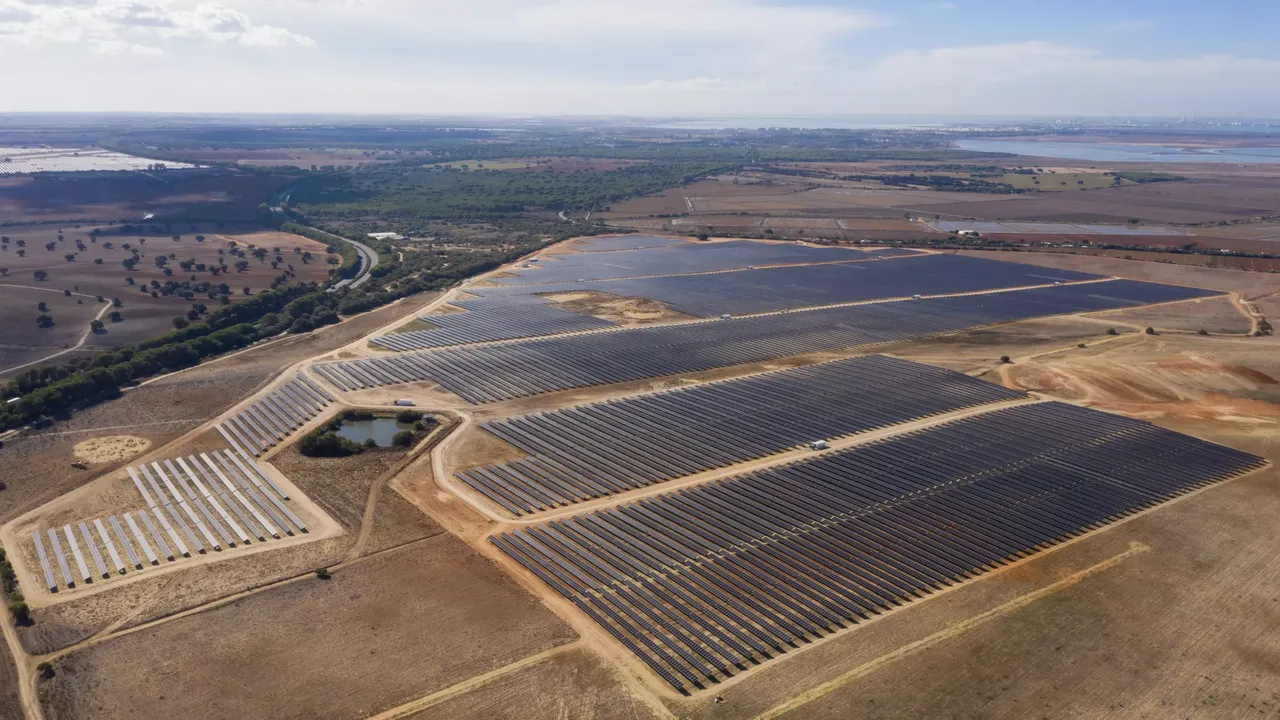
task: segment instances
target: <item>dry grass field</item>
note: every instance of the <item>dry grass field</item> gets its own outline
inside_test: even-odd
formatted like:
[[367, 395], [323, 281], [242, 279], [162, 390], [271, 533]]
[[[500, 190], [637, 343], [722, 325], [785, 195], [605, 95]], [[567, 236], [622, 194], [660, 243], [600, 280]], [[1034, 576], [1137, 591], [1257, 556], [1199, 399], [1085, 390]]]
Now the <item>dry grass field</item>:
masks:
[[[0, 379], [8, 370], [77, 344], [101, 308], [95, 297], [119, 298], [123, 306], [110, 308], [123, 316], [122, 322], [110, 322], [104, 315], [105, 331], [88, 336], [82, 352], [94, 352], [151, 338], [172, 330], [172, 318], [185, 314], [196, 301], [215, 308], [219, 302], [198, 294], [192, 302], [177, 295], [165, 296], [156, 289], [171, 281], [229, 285], [231, 300], [243, 299], [246, 286], [252, 295], [269, 289], [273, 279], [293, 265], [291, 282], [321, 282], [328, 279], [331, 266], [325, 263], [326, 245], [284, 232], [219, 232], [214, 225], [181, 226], [179, 240], [147, 230], [127, 235], [108, 234], [95, 239], [88, 234], [94, 225], [41, 225], [0, 229], [11, 241], [0, 246], [0, 266], [8, 269], [7, 277], [0, 277], [0, 294], [6, 301], [0, 314]], [[247, 257], [248, 267], [243, 273], [235, 267], [240, 259], [228, 253], [234, 247], [246, 248], [251, 245], [268, 250], [266, 258]], [[47, 302], [56, 326], [46, 329], [36, 329], [37, 301]], [[141, 252], [134, 270], [127, 270], [121, 263], [132, 256], [132, 248]], [[172, 274], [166, 275], [155, 259], [163, 255]], [[226, 263], [229, 271], [213, 275], [213, 267]], [[179, 264], [188, 260], [196, 263], [186, 272]], [[277, 270], [270, 267], [276, 256], [283, 259]], [[37, 270], [48, 274], [45, 280], [35, 280]], [[302, 262], [302, 252], [312, 253], [310, 262]]]
[[276, 718], [361, 717], [424, 695], [573, 639], [573, 633], [504, 575], [451, 536], [441, 536], [377, 555], [334, 573], [329, 581], [307, 577], [200, 614], [93, 645], [59, 661], [58, 677], [42, 685], [42, 699], [48, 718], [211, 718], [265, 716]]

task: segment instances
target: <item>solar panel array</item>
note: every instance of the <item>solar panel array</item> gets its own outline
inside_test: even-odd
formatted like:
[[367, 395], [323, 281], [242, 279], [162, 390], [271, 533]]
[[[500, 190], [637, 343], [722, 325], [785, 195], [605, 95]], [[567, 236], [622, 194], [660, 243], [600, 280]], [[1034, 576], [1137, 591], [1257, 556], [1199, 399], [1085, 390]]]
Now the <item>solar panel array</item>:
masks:
[[811, 441], [828, 440], [971, 406], [1023, 398], [1025, 394], [952, 371], [883, 356], [866, 356], [693, 387], [486, 423], [481, 427], [531, 456], [519, 460], [474, 468], [456, 474], [467, 484], [516, 516], [626, 491], [792, 449]]
[[0, 147], [0, 175], [52, 172], [110, 171], [134, 171], [151, 169], [158, 161], [168, 169], [190, 169], [198, 166], [186, 163], [154, 160], [96, 148], [28, 148]]
[[277, 444], [304, 424], [321, 413], [328, 404], [334, 401], [333, 397], [310, 379], [300, 375], [217, 426], [218, 430], [234, 449], [257, 456]]
[[[175, 562], [195, 554], [219, 551], [307, 532], [306, 524], [287, 506], [288, 493], [248, 455], [225, 450], [128, 467], [127, 472], [147, 507], [92, 520], [93, 533], [88, 522], [78, 522], [78, 535], [72, 524], [46, 530], [62, 578], [59, 584], [40, 532], [33, 533], [33, 541], [49, 591], [112, 577], [112, 572], [122, 575], [166, 562]], [[66, 542], [70, 555], [64, 553], [62, 541]]]
[[704, 687], [813, 640], [1210, 483], [1260, 467], [1263, 459], [1138, 422], [1056, 402], [1000, 410], [813, 459], [497, 535], [491, 541], [586, 613], [679, 691]]
[[578, 249], [582, 252], [604, 252], [681, 245], [689, 243], [691, 239], [667, 236], [629, 235], [622, 236], [581, 238], [577, 241]]
[[1096, 311], [1216, 295], [1211, 291], [1125, 280], [1010, 291], [988, 294], [849, 306], [732, 319], [610, 331], [588, 335], [526, 340], [494, 345], [416, 352], [387, 357], [314, 365], [315, 371], [344, 391], [429, 379], [472, 403], [485, 403], [579, 387], [624, 382], [804, 354], [922, 337], [984, 325], [1058, 314]]
[[700, 317], [717, 317], [723, 314], [753, 314], [801, 308], [923, 295], [953, 294], [1101, 279], [1099, 275], [956, 255], [936, 254], [885, 261], [792, 266], [699, 275], [682, 275], [576, 283], [564, 289], [591, 290], [627, 297], [644, 297], [665, 303], [677, 311]]
[[570, 282], [584, 280], [704, 272], [759, 266], [872, 259], [874, 255], [856, 249], [745, 241], [685, 244], [614, 251], [542, 256], [537, 264], [506, 270], [513, 276], [495, 279], [501, 285], [517, 285]]
[[518, 294], [494, 298], [454, 301], [449, 304], [463, 308], [465, 312], [425, 316], [420, 319], [438, 327], [432, 329], [413, 331], [371, 338], [371, 342], [387, 349], [398, 351], [575, 332], [613, 327], [614, 323], [586, 314], [562, 309], [552, 301], [537, 295]]

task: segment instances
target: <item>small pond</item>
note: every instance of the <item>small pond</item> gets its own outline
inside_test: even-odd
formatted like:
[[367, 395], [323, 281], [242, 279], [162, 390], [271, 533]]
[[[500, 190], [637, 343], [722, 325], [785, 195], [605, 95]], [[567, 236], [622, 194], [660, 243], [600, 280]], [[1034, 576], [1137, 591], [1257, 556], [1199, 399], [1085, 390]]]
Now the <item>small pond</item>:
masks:
[[344, 420], [340, 428], [335, 431], [337, 435], [360, 444], [372, 437], [380, 447], [391, 447], [394, 434], [406, 430], [412, 431], [415, 423], [400, 423], [393, 417], [376, 417], [368, 420]]

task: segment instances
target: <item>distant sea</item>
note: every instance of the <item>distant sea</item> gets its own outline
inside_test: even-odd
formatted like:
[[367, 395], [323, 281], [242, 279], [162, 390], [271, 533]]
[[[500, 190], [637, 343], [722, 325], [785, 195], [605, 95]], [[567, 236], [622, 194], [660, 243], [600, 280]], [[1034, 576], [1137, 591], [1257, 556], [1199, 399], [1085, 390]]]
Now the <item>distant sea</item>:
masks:
[[1011, 153], [1017, 155], [1107, 162], [1229, 163], [1244, 164], [1263, 164], [1280, 163], [1280, 147], [1260, 148], [1218, 148], [1184, 147], [1173, 145], [1146, 145], [1093, 142], [1063, 142], [980, 139], [959, 139], [954, 142], [961, 149], [974, 151]]

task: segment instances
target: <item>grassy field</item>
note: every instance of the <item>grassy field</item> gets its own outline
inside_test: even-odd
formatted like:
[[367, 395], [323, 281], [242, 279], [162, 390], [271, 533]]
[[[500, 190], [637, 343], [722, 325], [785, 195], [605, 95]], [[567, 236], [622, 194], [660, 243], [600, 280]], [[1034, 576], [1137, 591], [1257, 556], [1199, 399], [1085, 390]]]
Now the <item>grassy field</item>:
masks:
[[1093, 172], [1067, 173], [1046, 173], [1033, 175], [1008, 173], [998, 178], [987, 178], [988, 180], [1007, 184], [1019, 189], [1030, 189], [1048, 192], [1074, 190], [1088, 190], [1135, 185], [1137, 183], [1121, 180], [1118, 184], [1115, 177], [1101, 173]]

